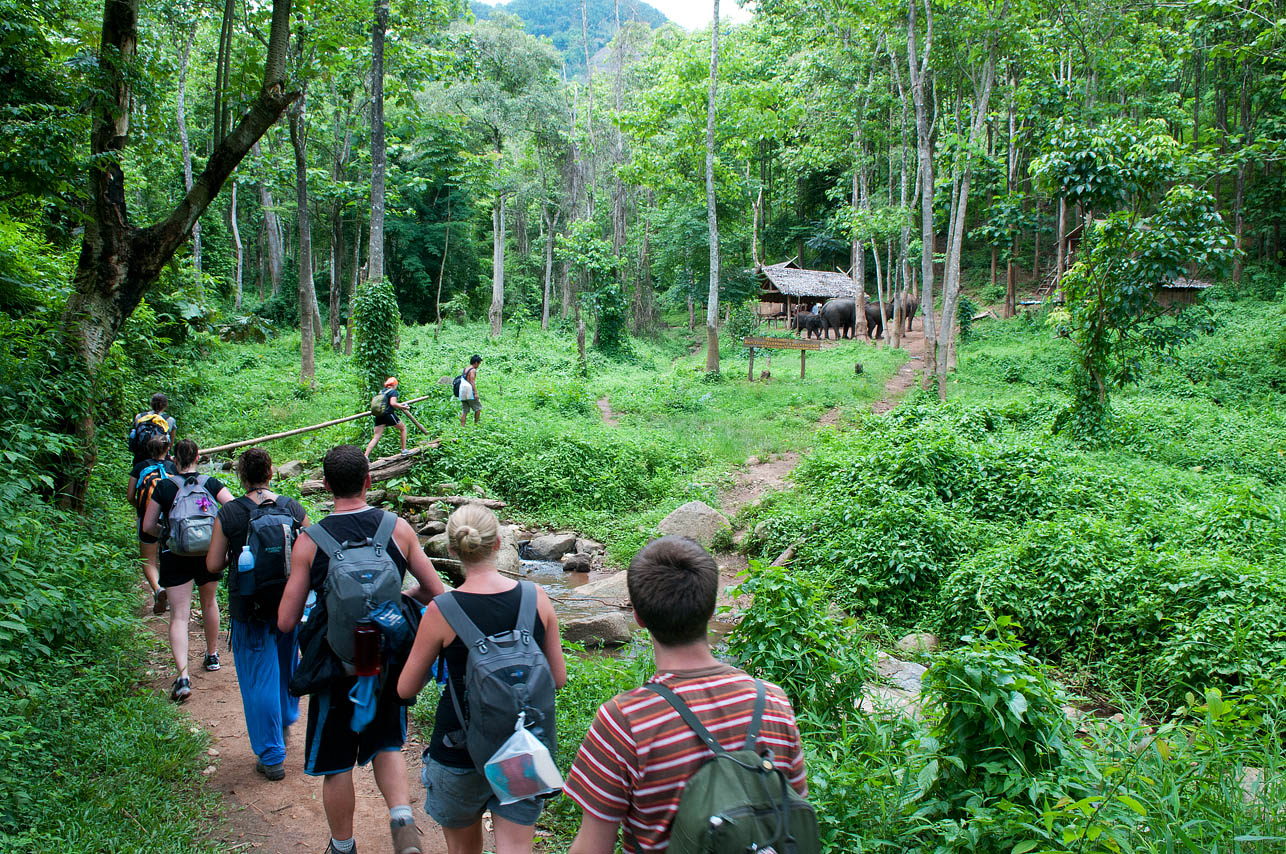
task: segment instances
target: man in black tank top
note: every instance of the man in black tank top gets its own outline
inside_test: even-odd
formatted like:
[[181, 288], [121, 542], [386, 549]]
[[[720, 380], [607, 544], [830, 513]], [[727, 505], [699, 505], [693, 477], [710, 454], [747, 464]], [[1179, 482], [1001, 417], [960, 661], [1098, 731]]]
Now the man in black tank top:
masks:
[[[353, 677], [335, 682], [328, 691], [310, 695], [308, 705], [305, 774], [323, 777], [323, 797], [331, 838], [327, 851], [348, 854], [354, 851], [353, 816], [355, 801], [352, 773], [354, 764], [372, 763], [376, 780], [389, 808], [395, 854], [420, 854], [419, 836], [411, 811], [405, 761], [401, 751], [406, 733], [406, 711], [397, 694], [397, 678], [386, 678], [377, 702], [373, 721], [359, 734], [350, 729], [354, 706], [348, 695], [357, 680]], [[324, 461], [324, 481], [336, 500], [333, 512], [318, 523], [339, 542], [375, 536], [385, 511], [367, 506], [366, 494], [370, 486], [369, 464], [361, 448], [343, 444], [328, 451]], [[292, 631], [299, 622], [310, 589], [322, 596], [330, 561], [305, 531], [298, 538], [291, 554], [291, 570], [278, 613], [278, 626], [282, 632]], [[390, 556], [403, 577], [409, 571], [418, 584], [406, 592], [425, 604], [446, 588], [420, 546], [416, 534], [406, 521], [398, 518], [390, 544]]]

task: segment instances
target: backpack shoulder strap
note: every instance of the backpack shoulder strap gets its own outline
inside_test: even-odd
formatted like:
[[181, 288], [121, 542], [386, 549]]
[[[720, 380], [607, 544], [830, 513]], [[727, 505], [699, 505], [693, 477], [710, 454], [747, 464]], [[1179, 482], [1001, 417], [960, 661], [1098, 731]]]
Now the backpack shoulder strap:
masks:
[[392, 537], [398, 518], [396, 515], [388, 511], [382, 511], [382, 517], [373, 539], [374, 544], [377, 550], [383, 551], [387, 548]]
[[304, 529], [303, 533], [307, 534], [316, 544], [332, 561], [339, 560], [342, 553], [342, 545], [318, 522]]
[[756, 695], [752, 715], [743, 749], [754, 751], [761, 724], [766, 701], [766, 689], [764, 684], [761, 680], [755, 679]]
[[649, 682], [642, 687], [659, 695], [668, 702], [705, 745], [717, 755], [722, 755], [727, 753], [720, 743], [701, 722], [682, 699], [667, 686], [653, 682]]
[[482, 649], [486, 647], [486, 637], [468, 616], [456, 600], [450, 590], [433, 598], [433, 602], [438, 605], [439, 610], [452, 629], [468, 647]]
[[520, 631], [525, 632], [529, 639], [534, 631], [538, 617], [537, 610], [538, 600], [535, 583], [520, 579], [521, 599], [516, 624], [516, 628]]

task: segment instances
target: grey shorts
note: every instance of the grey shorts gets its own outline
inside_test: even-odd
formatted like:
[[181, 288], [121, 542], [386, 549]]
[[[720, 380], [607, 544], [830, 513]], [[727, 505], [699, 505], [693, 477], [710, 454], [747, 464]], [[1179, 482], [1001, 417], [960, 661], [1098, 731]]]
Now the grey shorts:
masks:
[[480, 820], [484, 811], [490, 810], [493, 815], [522, 826], [534, 826], [543, 808], [543, 801], [533, 798], [505, 805], [501, 805], [482, 773], [472, 768], [465, 769], [444, 765], [426, 756], [420, 778], [426, 789], [425, 812], [442, 827], [454, 829], [472, 826]]
[[462, 414], [466, 414], [471, 411], [476, 412], [481, 412], [482, 408], [480, 400], [476, 398], [461, 401], [462, 407]]

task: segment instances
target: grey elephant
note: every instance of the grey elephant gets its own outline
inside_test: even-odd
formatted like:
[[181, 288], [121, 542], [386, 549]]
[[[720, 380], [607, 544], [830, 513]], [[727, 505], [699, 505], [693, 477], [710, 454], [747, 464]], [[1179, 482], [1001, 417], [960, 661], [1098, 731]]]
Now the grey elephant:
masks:
[[[919, 299], [911, 293], [901, 295], [901, 318], [904, 324], [903, 329], [907, 332], [911, 331], [913, 319], [918, 312], [920, 305]], [[887, 315], [892, 323], [895, 314], [896, 300], [890, 300], [885, 306]]]
[[881, 340], [883, 336], [884, 321], [881, 312], [879, 302], [868, 302], [865, 307], [866, 326], [867, 326], [866, 332], [868, 340], [874, 337], [875, 340]]
[[835, 298], [827, 301], [822, 307], [820, 315], [822, 326], [822, 338], [828, 338], [830, 330], [835, 329], [837, 338], [850, 338], [855, 335], [856, 323], [856, 315], [855, 300], [851, 298]]
[[822, 319], [812, 312], [799, 310], [791, 320], [790, 328], [800, 332], [801, 337], [822, 337]]

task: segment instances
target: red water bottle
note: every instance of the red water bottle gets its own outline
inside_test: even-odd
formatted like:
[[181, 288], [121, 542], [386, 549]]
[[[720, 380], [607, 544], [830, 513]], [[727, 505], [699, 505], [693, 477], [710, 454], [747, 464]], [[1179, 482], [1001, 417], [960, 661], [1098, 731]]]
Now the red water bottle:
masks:
[[354, 665], [357, 676], [374, 676], [380, 673], [380, 656], [381, 634], [377, 626], [372, 621], [361, 621], [354, 628]]

